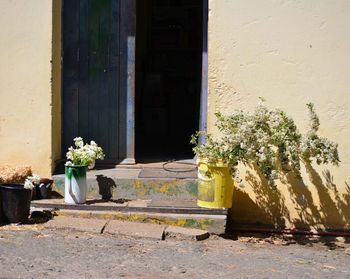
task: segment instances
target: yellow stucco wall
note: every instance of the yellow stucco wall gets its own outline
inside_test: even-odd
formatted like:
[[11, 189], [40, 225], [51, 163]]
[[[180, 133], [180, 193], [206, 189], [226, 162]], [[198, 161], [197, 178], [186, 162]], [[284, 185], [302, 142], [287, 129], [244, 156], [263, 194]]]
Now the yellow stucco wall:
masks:
[[11, 164], [28, 165], [32, 166], [34, 171], [42, 176], [51, 175], [52, 117], [51, 104], [52, 99], [51, 88], [52, 24], [52, 1], [44, 0], [0, 0], [0, 59], [1, 63], [0, 72], [0, 164], [5, 163]]
[[236, 188], [233, 208], [230, 216], [232, 221], [238, 223], [259, 223], [285, 227], [312, 228], [350, 228], [350, 218], [350, 125], [350, 32], [350, 2], [345, 0], [333, 1], [323, 0], [297, 1], [221, 0], [210, 0], [209, 23], [209, 131], [215, 131], [213, 114], [217, 111], [228, 113], [234, 109], [239, 108], [250, 110], [257, 104], [259, 95], [267, 99], [268, 106], [281, 108], [292, 116], [302, 131], [306, 131], [308, 115], [305, 105], [308, 101], [314, 103], [321, 122], [320, 135], [325, 136], [339, 143], [339, 150], [342, 162], [339, 168], [328, 166], [310, 166], [303, 169], [303, 181], [291, 179], [278, 184], [277, 191], [272, 190], [248, 170], [245, 174], [245, 188]]
[[[321, 121], [320, 134], [338, 142], [342, 162], [339, 168], [328, 166], [303, 166], [303, 180], [297, 180], [291, 177], [277, 185], [277, 191], [272, 190], [250, 170], [245, 170], [245, 188], [236, 188], [234, 195], [234, 206], [230, 213], [231, 220], [236, 223], [267, 224], [283, 227], [314, 228], [350, 228], [350, 133], [348, 127], [350, 123], [350, 78], [350, 32], [350, 2], [345, 0], [333, 1], [321, 0], [300, 1], [218, 0], [209, 0], [209, 131], [215, 132], [213, 114], [217, 111], [228, 113], [236, 108], [251, 110], [261, 96], [267, 99], [269, 106], [282, 108], [295, 119], [301, 130], [306, 130], [307, 111], [305, 105], [309, 101], [314, 102]], [[55, 159], [60, 159], [61, 107], [61, 64], [60, 58], [61, 48], [61, 0], [1, 0], [0, 5], [0, 100], [0, 163], [31, 165], [36, 173], [43, 176], [50, 176]]]

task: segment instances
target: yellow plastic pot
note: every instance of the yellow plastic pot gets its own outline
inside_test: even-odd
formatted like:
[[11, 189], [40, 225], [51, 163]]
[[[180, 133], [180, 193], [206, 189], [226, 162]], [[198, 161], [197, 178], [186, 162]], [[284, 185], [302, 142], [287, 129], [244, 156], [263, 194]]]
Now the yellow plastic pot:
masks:
[[201, 207], [210, 208], [232, 208], [233, 181], [228, 166], [224, 164], [219, 162], [215, 164], [208, 164], [205, 159], [197, 159], [198, 175], [198, 190], [197, 205]]

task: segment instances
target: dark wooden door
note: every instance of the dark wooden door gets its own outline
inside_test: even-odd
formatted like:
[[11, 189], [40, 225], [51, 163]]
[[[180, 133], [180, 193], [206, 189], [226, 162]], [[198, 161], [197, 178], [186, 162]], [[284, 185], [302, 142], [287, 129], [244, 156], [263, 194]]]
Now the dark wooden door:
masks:
[[130, 0], [65, 0], [63, 10], [63, 96], [62, 103], [63, 125], [62, 149], [63, 157], [68, 147], [72, 145], [74, 137], [79, 136], [88, 141], [95, 140], [104, 150], [106, 154], [106, 162], [118, 162], [126, 156], [127, 136], [126, 114], [128, 78], [128, 43], [129, 36], [134, 36], [133, 32], [135, 8]]

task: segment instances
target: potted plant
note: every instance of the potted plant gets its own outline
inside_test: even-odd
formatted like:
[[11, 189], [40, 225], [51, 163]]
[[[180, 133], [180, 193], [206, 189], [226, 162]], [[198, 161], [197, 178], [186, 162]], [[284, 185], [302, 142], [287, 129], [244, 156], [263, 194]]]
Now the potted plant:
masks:
[[48, 199], [51, 197], [53, 180], [51, 179], [46, 178], [42, 178], [39, 176], [35, 174], [31, 175], [33, 176], [28, 176], [25, 181], [25, 186], [27, 183], [27, 185], [31, 184], [33, 190], [32, 193], [32, 198], [33, 200], [44, 199]]
[[32, 174], [34, 175], [27, 176], [24, 183], [24, 187], [28, 189], [32, 189], [32, 199], [36, 199], [37, 195], [38, 188], [37, 190], [37, 188], [40, 182], [40, 178], [41, 179], [37, 174]]
[[86, 181], [86, 172], [87, 168], [92, 169], [95, 165], [95, 161], [98, 159], [104, 159], [104, 154], [102, 148], [97, 145], [94, 141], [91, 141], [90, 144], [84, 144], [82, 137], [78, 137], [74, 139], [75, 148], [70, 147], [66, 155], [68, 160], [65, 165], [65, 202], [71, 204], [78, 204], [85, 203], [86, 201], [87, 184]]
[[[318, 164], [329, 163], [336, 165], [340, 162], [336, 143], [317, 135], [320, 123], [312, 103], [307, 104], [310, 116], [310, 130], [305, 134], [300, 133], [293, 119], [280, 109], [270, 109], [262, 102], [252, 113], [236, 110], [233, 114], [226, 116], [220, 113], [216, 113], [216, 126], [220, 133], [220, 137], [215, 138], [208, 133], [200, 132], [192, 136], [191, 143], [196, 145], [193, 149], [197, 157], [199, 183], [198, 184], [198, 205], [206, 207], [231, 207], [232, 199], [221, 195], [232, 195], [232, 180], [238, 184], [242, 183], [237, 166], [241, 163], [256, 166], [263, 174], [271, 186], [275, 186], [274, 182], [280, 175], [280, 171], [294, 171], [300, 174], [300, 161], [311, 162], [314, 158]], [[203, 144], [198, 144], [198, 140], [201, 136], [205, 139]], [[228, 173], [232, 176], [233, 180], [228, 179]], [[223, 185], [217, 185], [219, 181]], [[222, 188], [219, 192], [216, 188]]]
[[38, 185], [36, 185], [36, 198], [39, 199], [51, 199], [52, 189], [53, 180], [48, 178], [41, 178]]

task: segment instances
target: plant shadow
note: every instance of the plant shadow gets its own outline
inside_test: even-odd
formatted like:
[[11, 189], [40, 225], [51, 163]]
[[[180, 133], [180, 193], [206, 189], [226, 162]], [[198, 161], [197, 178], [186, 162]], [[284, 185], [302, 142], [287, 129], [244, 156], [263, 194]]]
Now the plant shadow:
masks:
[[285, 199], [281, 193], [277, 188], [272, 189], [262, 172], [255, 166], [251, 166], [246, 173], [246, 181], [256, 196], [255, 201], [253, 201], [247, 193], [235, 187], [234, 194], [233, 206], [229, 211], [229, 219], [230, 225], [235, 222], [234, 216], [245, 214], [247, 213], [238, 208], [236, 203], [239, 199], [242, 205], [248, 203], [248, 205], [243, 209], [248, 211], [249, 216], [244, 217], [245, 220], [248, 220], [255, 216], [257, 216], [255, 223], [261, 225], [271, 224], [275, 228], [285, 228], [287, 221], [290, 221], [290, 217], [288, 209], [285, 204]]
[[[267, 228], [282, 229], [286, 228], [311, 232], [322, 232], [326, 231], [349, 232], [350, 224], [350, 185], [345, 181], [345, 193], [340, 192], [337, 186], [334, 182], [333, 176], [329, 170], [324, 170], [320, 175], [310, 163], [305, 164], [306, 173], [309, 179], [307, 183], [298, 173], [289, 172], [284, 174], [281, 179], [282, 185], [275, 188], [270, 186], [262, 173], [254, 166], [247, 169], [245, 178], [250, 191], [245, 191], [235, 186], [233, 201], [233, 206], [229, 211], [227, 228], [234, 231], [236, 226], [254, 226], [258, 225]], [[329, 243], [330, 236], [327, 240]]]
[[113, 189], [116, 188], [117, 188], [117, 186], [114, 180], [111, 178], [104, 175], [96, 175], [96, 179], [98, 183], [99, 190], [99, 194], [102, 196], [102, 200], [105, 201], [110, 201], [113, 196]]
[[332, 236], [325, 236], [303, 235], [281, 234], [273, 233], [241, 232], [228, 232], [219, 236], [227, 240], [238, 241], [243, 243], [256, 244], [269, 244], [282, 246], [297, 245], [311, 247], [323, 245], [327, 250], [343, 249], [349, 248], [350, 242], [350, 237], [337, 238]]
[[36, 224], [40, 224], [45, 223], [52, 219], [52, 218], [57, 215], [52, 211], [48, 210], [45, 210], [41, 211], [33, 211], [27, 221], [22, 224], [29, 224], [31, 225]]
[[106, 200], [102, 199], [97, 199], [87, 200], [86, 203], [87, 205], [91, 205], [96, 204], [109, 202], [110, 203], [123, 204], [128, 202], [132, 200], [124, 198], [120, 198], [118, 199], [110, 199]]

